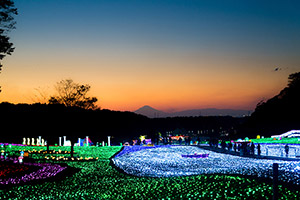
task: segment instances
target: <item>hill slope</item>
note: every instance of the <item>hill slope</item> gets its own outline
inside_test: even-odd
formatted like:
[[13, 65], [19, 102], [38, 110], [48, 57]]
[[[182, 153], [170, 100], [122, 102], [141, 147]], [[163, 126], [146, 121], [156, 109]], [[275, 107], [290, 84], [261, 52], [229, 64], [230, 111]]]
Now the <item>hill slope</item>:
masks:
[[254, 113], [251, 116], [245, 126], [243, 131], [254, 136], [257, 134], [262, 134], [265, 136], [269, 136], [282, 133], [288, 131], [292, 129], [300, 129], [300, 119], [299, 115], [300, 111], [300, 72], [289, 75], [289, 82], [286, 88], [285, 88], [277, 95], [265, 102], [260, 102], [257, 106]]
[[167, 113], [153, 108], [149, 106], [144, 106], [133, 112], [149, 117], [150, 118], [156, 118], [175, 117], [189, 117], [208, 116], [227, 116], [240, 117], [247, 116], [249, 115], [251, 111], [245, 110], [222, 109], [209, 108], [207, 109], [201, 109], [185, 110], [177, 112], [171, 113]]

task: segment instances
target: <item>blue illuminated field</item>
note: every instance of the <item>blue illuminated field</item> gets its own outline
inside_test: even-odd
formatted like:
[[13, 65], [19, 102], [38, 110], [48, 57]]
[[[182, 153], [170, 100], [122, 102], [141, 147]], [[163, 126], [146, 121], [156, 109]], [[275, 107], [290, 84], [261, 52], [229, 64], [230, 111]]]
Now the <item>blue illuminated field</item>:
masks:
[[[129, 153], [113, 158], [113, 161], [116, 165], [127, 173], [138, 176], [163, 177], [183, 176], [192, 175], [213, 174], [250, 175], [256, 177], [270, 178], [272, 174], [272, 167], [274, 162], [279, 163], [279, 168], [281, 172], [279, 177], [280, 181], [291, 182], [298, 185], [300, 184], [300, 162], [283, 161], [279, 160], [258, 159], [246, 157], [242, 157], [226, 154], [217, 153], [212, 151], [204, 150], [194, 146], [162, 146], [164, 147], [142, 149], [138, 151], [133, 151]], [[204, 154], [209, 155], [207, 158], [183, 158], [182, 155], [196, 155]], [[125, 147], [125, 152], [127, 148], [134, 149], [131, 147]]]

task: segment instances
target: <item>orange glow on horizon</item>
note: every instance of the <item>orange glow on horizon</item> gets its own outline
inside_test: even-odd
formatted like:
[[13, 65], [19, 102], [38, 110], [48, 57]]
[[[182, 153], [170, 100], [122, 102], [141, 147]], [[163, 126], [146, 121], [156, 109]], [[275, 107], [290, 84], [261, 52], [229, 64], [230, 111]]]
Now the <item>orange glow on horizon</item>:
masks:
[[[13, 53], [0, 61], [3, 66], [0, 76], [0, 84], [2, 91], [0, 95], [0, 102], [25, 103], [46, 102], [47, 98], [41, 98], [36, 89], [40, 88], [46, 97], [55, 95], [54, 85], [64, 79], [72, 79], [77, 83], [91, 85], [90, 96], [98, 97], [100, 108], [125, 111], [133, 111], [145, 105], [164, 111], [177, 111], [189, 109], [217, 108], [253, 110], [259, 101], [269, 99], [280, 92], [287, 84], [288, 75], [299, 71], [300, 31], [298, 4], [284, 2], [273, 4], [271, 8], [268, 3], [242, 1], [231, 3], [225, 1], [216, 5], [214, 1], [170, 1], [166, 2], [138, 1], [121, 1], [117, 3], [113, 1], [73, 1], [71, 5], [69, 1], [15, 1], [19, 14], [15, 19], [17, 28], [7, 33], [15, 49]], [[76, 20], [79, 12], [81, 20]]]
[[[99, 107], [107, 109], [129, 111], [133, 111], [145, 105], [149, 105], [155, 108], [166, 111], [172, 110], [177, 111], [187, 109], [214, 108], [242, 109], [253, 110], [260, 100], [269, 98], [275, 95], [286, 85], [288, 73], [284, 74], [277, 74], [267, 69], [259, 69], [260, 66], [267, 63], [241, 59], [229, 56], [224, 62], [225, 55], [195, 54], [165, 54], [161, 52], [140, 53], [134, 52], [129, 55], [100, 56], [96, 54], [82, 59], [77, 59], [71, 55], [58, 56], [55, 60], [45, 55], [35, 59], [33, 54], [26, 55], [16, 53], [5, 59], [4, 66], [1, 76], [2, 91], [0, 95], [0, 101], [6, 101], [14, 103], [31, 103], [35, 102], [36, 88], [48, 88], [49, 96], [54, 94], [53, 85], [63, 79], [70, 78], [79, 83], [91, 85], [91, 96], [96, 96], [99, 100]], [[243, 70], [239, 69], [240, 65], [244, 66]]]

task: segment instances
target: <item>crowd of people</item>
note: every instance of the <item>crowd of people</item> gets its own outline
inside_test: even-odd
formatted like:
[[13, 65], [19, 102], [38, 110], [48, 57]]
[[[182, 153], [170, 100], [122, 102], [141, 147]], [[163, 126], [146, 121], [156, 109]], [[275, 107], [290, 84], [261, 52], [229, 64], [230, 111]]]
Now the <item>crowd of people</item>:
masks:
[[[216, 139], [210, 139], [209, 142], [209, 146], [213, 148], [217, 148], [221, 147], [222, 150], [227, 151], [236, 152], [240, 154], [241, 155], [254, 155], [261, 156], [261, 146], [258, 142], [258, 144], [254, 144], [254, 143], [249, 141], [233, 142], [225, 142], [225, 140], [222, 140], [220, 144], [220, 140]], [[154, 144], [159, 145], [157, 144], [170, 145], [197, 145], [201, 143], [201, 139], [196, 137], [195, 138], [189, 137], [180, 137], [175, 140], [170, 136], [171, 137], [161, 137], [160, 140], [156, 139], [154, 140]], [[287, 158], [289, 155], [289, 146], [286, 144], [284, 148], [285, 154]], [[137, 140], [140, 141], [136, 143], [141, 146], [144, 142]], [[268, 149], [266, 149], [266, 155], [268, 155]]]
[[[256, 145], [252, 142], [238, 142], [230, 143], [232, 142], [226, 143], [225, 141], [221, 141], [220, 145], [221, 147], [221, 149], [235, 152], [239, 152], [241, 156], [242, 155], [256, 155], [260, 156], [261, 154], [261, 145], [259, 144]], [[219, 142], [213, 141], [210, 142], [210, 147], [218, 148], [219, 146]], [[286, 144], [284, 148], [286, 157], [288, 157], [289, 153], [289, 146]]]

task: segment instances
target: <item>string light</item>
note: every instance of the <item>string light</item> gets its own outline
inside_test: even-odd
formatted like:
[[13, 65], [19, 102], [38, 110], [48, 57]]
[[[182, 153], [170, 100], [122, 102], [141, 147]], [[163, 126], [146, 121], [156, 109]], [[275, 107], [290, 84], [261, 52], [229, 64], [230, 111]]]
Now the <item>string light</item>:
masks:
[[42, 168], [38, 170], [37, 171], [14, 178], [4, 178], [0, 179], [0, 185], [9, 184], [16, 184], [25, 183], [33, 180], [44, 179], [54, 176], [60, 172], [67, 168], [68, 167], [63, 167], [57, 164], [43, 163], [25, 163], [22, 165], [29, 166], [36, 166]]
[[[272, 165], [274, 162], [279, 163], [280, 171], [279, 179], [283, 181], [290, 182], [299, 185], [300, 183], [300, 169], [299, 171], [300, 162], [296, 162], [276, 160], [258, 159], [235, 156], [227, 154], [223, 154], [205, 150], [191, 146], [162, 146], [164, 147], [150, 148], [144, 148], [138, 147], [138, 151], [131, 147], [130, 148], [126, 147], [124, 149], [125, 153], [120, 156], [116, 156], [113, 160], [114, 164], [125, 172], [129, 174], [144, 177], [142, 176], [153, 177], [167, 177], [192, 175], [209, 174], [223, 174], [244, 175], [248, 175], [260, 177], [272, 177]], [[207, 158], [200, 157], [181, 157], [188, 155], [196, 155], [194, 154], [203, 155], [209, 154]]]
[[[191, 176], [183, 176], [163, 178], [139, 177], [127, 175], [116, 170], [114, 166], [110, 163], [110, 158], [122, 148], [120, 147], [77, 147], [76, 151], [79, 157], [98, 157], [98, 161], [86, 162], [79, 162], [59, 161], [54, 164], [65, 163], [70, 166], [81, 170], [74, 174], [56, 182], [45, 182], [41, 184], [35, 184], [31, 185], [29, 181], [27, 185], [17, 186], [0, 191], [0, 199], [150, 199], [244, 199], [271, 199], [272, 195], [272, 184], [267, 182], [259, 182], [255, 179], [229, 175], [214, 175], [210, 174]], [[300, 195], [300, 191], [288, 189], [279, 184], [279, 193], [282, 195], [282, 199], [295, 199]], [[46, 156], [44, 155], [38, 155], [32, 154], [38, 158]], [[163, 149], [166, 151], [172, 151], [169, 147]], [[43, 160], [52, 164], [54, 161], [48, 160]], [[62, 148], [63, 152], [69, 148]], [[208, 159], [206, 158], [193, 158], [196, 159]], [[25, 150], [31, 149], [27, 146]], [[156, 151], [161, 152], [157, 147]]]

